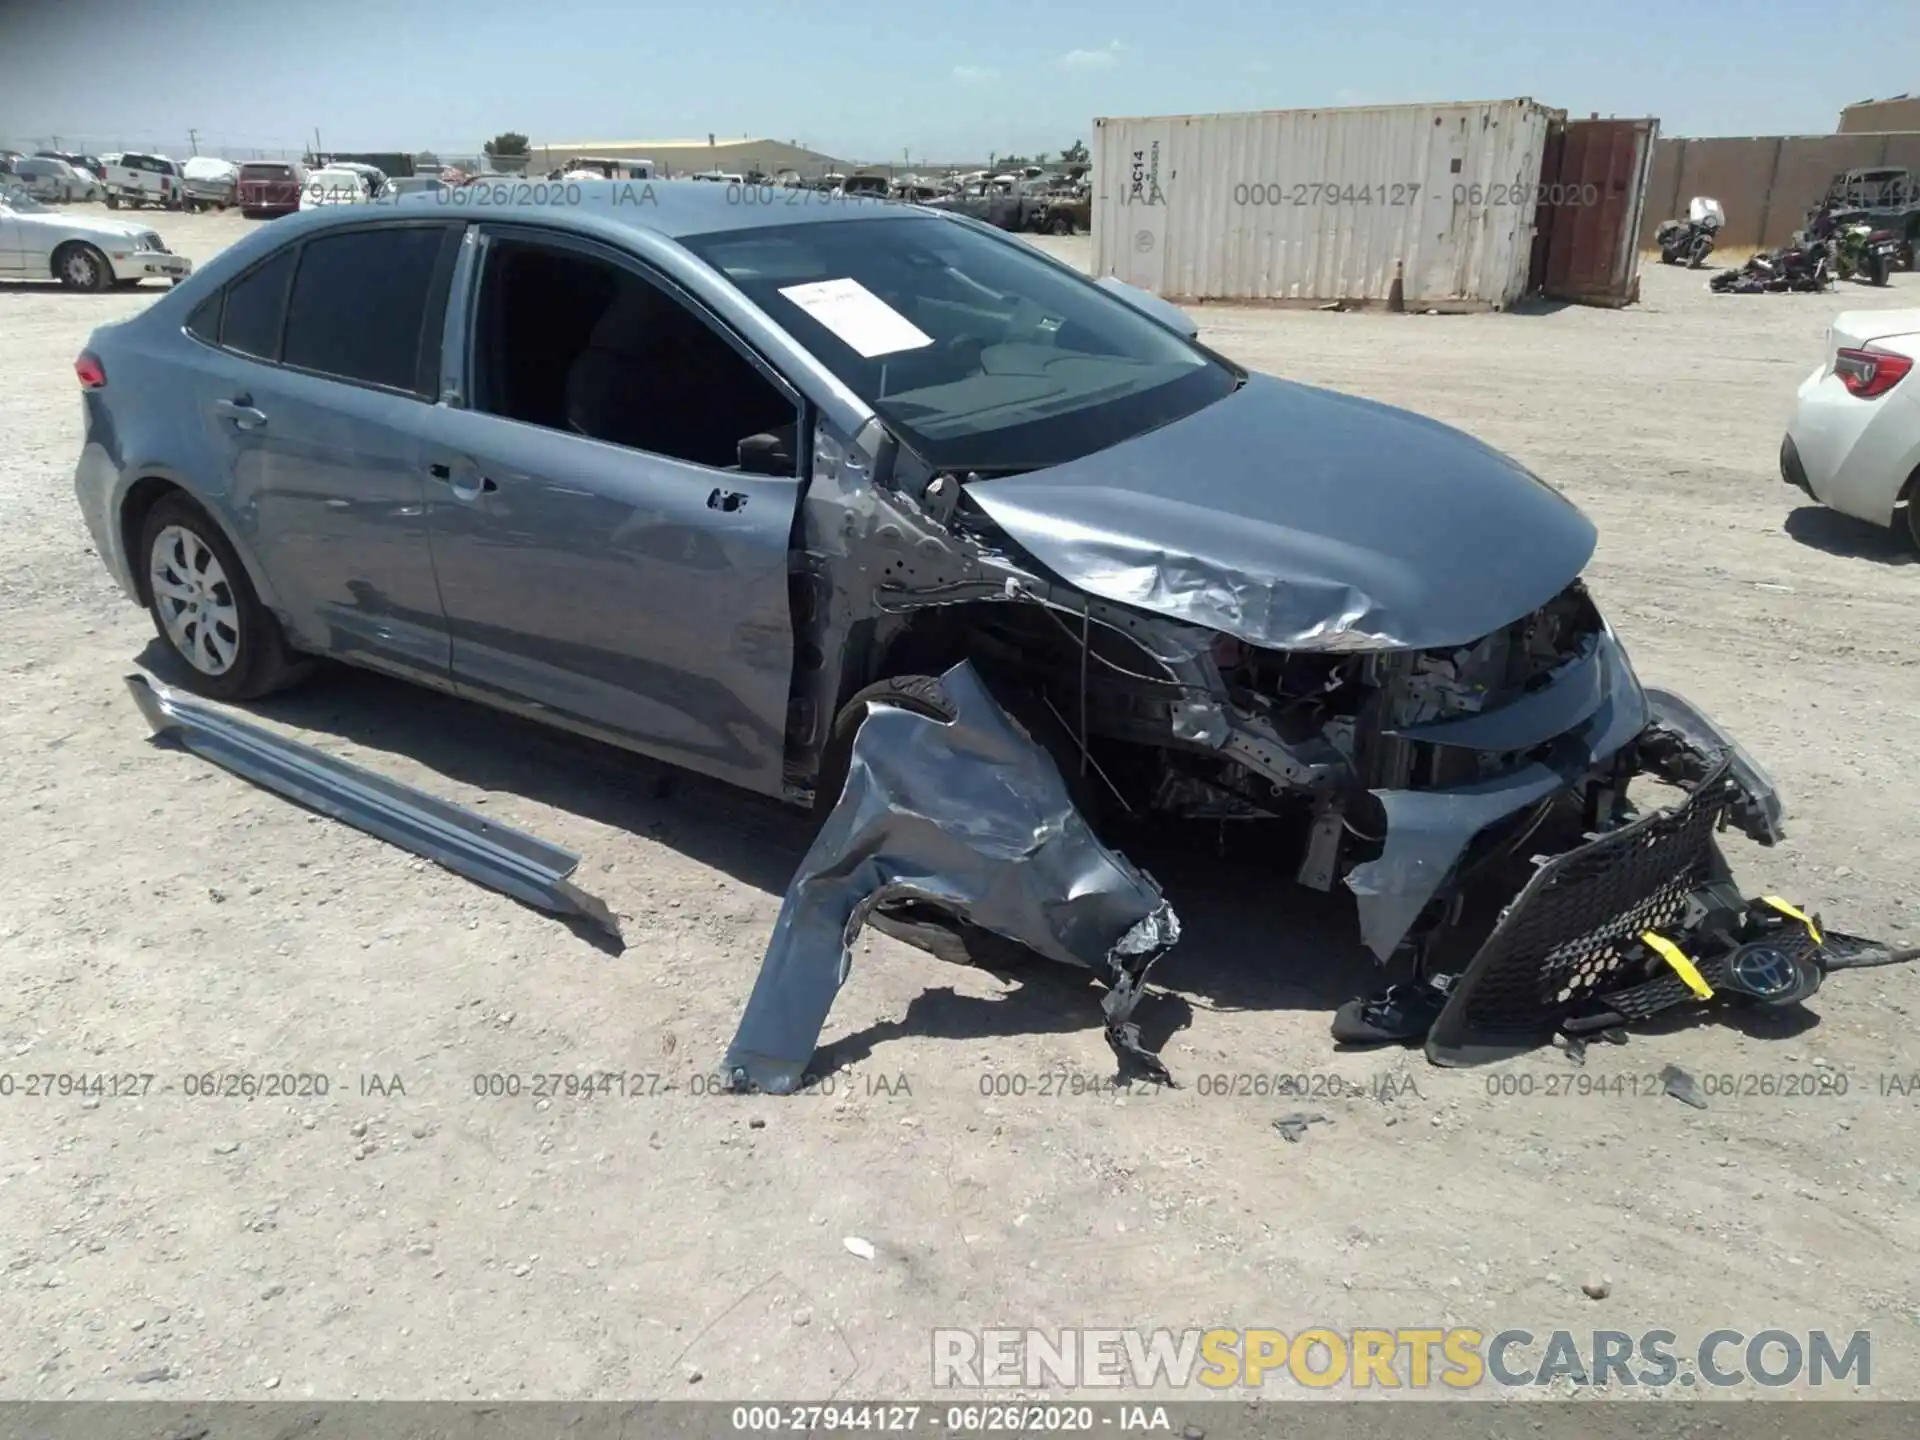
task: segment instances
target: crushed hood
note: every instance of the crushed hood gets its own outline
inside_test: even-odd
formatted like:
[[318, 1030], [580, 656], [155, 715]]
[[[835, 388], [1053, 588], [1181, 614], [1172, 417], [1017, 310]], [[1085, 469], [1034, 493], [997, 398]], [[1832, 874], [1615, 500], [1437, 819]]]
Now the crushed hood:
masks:
[[1582, 571], [1595, 546], [1595, 528], [1573, 504], [1516, 462], [1462, 432], [1403, 409], [1255, 374], [1238, 391], [1189, 417], [1081, 459], [1041, 470], [973, 482], [967, 492], [991, 520], [1060, 578], [1095, 595], [1217, 630], [1259, 647], [1310, 650], [1453, 647], [1470, 643], [1546, 603]]

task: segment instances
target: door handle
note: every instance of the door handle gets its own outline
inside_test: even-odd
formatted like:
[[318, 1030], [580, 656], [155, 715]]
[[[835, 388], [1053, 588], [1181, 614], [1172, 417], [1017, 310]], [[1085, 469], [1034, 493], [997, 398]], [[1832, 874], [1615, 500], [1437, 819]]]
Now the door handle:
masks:
[[455, 498], [464, 501], [473, 501], [483, 494], [496, 492], [498, 487], [495, 481], [489, 477], [481, 476], [466, 484], [457, 483], [451, 484], [451, 492]]
[[238, 428], [246, 430], [256, 429], [265, 426], [268, 418], [264, 412], [254, 407], [249, 396], [243, 396], [230, 400], [215, 401], [213, 407], [216, 413], [232, 420]]

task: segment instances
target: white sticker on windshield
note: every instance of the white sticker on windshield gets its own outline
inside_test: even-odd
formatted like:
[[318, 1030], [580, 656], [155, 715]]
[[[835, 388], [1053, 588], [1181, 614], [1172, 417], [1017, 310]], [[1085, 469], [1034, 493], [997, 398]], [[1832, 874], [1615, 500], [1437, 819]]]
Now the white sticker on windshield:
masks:
[[903, 315], [851, 277], [781, 287], [778, 292], [811, 315], [864, 358], [874, 358], [932, 345], [933, 340]]

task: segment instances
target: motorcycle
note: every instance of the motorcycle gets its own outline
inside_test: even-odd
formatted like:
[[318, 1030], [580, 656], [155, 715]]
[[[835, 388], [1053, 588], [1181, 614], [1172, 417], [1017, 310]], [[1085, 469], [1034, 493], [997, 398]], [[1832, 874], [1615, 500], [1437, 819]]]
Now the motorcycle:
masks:
[[1849, 279], [1864, 276], [1871, 285], [1886, 286], [1900, 256], [1901, 246], [1898, 235], [1892, 230], [1875, 230], [1867, 221], [1850, 221], [1839, 228], [1835, 268], [1838, 279]]
[[1815, 231], [1802, 233], [1794, 243], [1776, 250], [1756, 254], [1741, 268], [1722, 271], [1711, 278], [1709, 288], [1718, 293], [1804, 292], [1817, 293], [1826, 290], [1833, 282], [1838, 240], [1830, 233]]
[[1724, 211], [1718, 201], [1708, 197], [1694, 197], [1689, 203], [1687, 220], [1669, 219], [1658, 227], [1655, 238], [1660, 249], [1662, 262], [1668, 264], [1686, 263], [1689, 268], [1699, 268], [1713, 249], [1716, 236], [1725, 223]]

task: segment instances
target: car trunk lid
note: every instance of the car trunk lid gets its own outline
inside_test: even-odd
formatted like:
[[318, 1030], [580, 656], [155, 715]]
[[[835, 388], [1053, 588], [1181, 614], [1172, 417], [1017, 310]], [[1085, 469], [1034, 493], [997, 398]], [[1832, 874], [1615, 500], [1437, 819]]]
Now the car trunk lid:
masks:
[[1837, 351], [1844, 348], [1864, 348], [1877, 340], [1920, 333], [1920, 309], [1849, 310], [1835, 317], [1828, 330], [1827, 361], [1830, 370]]

